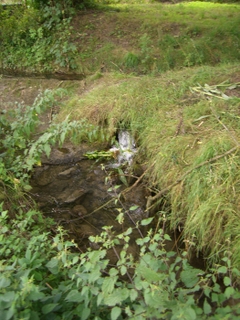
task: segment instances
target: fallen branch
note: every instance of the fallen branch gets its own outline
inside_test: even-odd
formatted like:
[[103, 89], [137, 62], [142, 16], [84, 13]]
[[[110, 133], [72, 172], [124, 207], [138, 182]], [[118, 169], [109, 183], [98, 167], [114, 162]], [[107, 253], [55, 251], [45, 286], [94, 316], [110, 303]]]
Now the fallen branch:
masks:
[[187, 175], [188, 175], [193, 171], [203, 166], [216, 161], [217, 160], [226, 156], [236, 151], [240, 148], [240, 147], [239, 143], [237, 146], [231, 149], [224, 153], [207, 160], [192, 168], [187, 171], [180, 177], [174, 182], [160, 191], [154, 196], [149, 196], [147, 202], [146, 211], [148, 211], [153, 207], [155, 206], [155, 202], [153, 205], [152, 203], [159, 199], [161, 196], [165, 194], [175, 186], [177, 185], [184, 180]]
[[[143, 178], [150, 169], [154, 166], [156, 162], [153, 162], [150, 167], [147, 168], [143, 173], [135, 182], [133, 185], [125, 189], [118, 195], [118, 200], [123, 194], [123, 196], [131, 190], [138, 185], [138, 184]], [[81, 217], [74, 219], [70, 220], [73, 221], [84, 219], [90, 216], [100, 210], [104, 208], [109, 204], [114, 201], [116, 201], [117, 198], [112, 198], [101, 206], [97, 208], [90, 213]]]
[[143, 178], [150, 169], [155, 165], [156, 161], [154, 161], [151, 165], [151, 166], [146, 169], [141, 176], [137, 179], [133, 185], [129, 187], [124, 190], [123, 190], [121, 194], [123, 195], [127, 193], [131, 190], [138, 185], [138, 184]]

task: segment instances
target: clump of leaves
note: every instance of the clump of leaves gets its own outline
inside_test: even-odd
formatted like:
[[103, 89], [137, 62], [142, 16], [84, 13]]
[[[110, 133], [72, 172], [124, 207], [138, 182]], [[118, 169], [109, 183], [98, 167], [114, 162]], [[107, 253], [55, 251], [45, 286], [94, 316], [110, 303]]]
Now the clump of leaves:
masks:
[[45, 5], [39, 9], [35, 9], [30, 7], [21, 6], [17, 6], [12, 9], [0, 9], [0, 24], [2, 31], [0, 36], [3, 48], [0, 55], [2, 66], [7, 69], [23, 69], [38, 72], [49, 72], [60, 68], [75, 69], [76, 67], [75, 57], [76, 53], [76, 46], [70, 41], [71, 29], [70, 23], [71, 17], [67, 16], [59, 5], [52, 7]]
[[[12, 222], [8, 217], [7, 211], [1, 210], [0, 220], [1, 224], [0, 233], [1, 243], [0, 258], [0, 299], [1, 315], [3, 319], [14, 319], [18, 318], [33, 319], [65, 318], [72, 319], [78, 318], [85, 319], [140, 319], [152, 318], [159, 319], [216, 319], [220, 318], [231, 319], [239, 319], [239, 311], [237, 306], [227, 307], [226, 303], [230, 298], [234, 303], [239, 297], [239, 291], [234, 287], [233, 276], [239, 274], [238, 270], [232, 268], [230, 258], [226, 255], [221, 265], [215, 266], [211, 272], [205, 272], [190, 266], [184, 256], [178, 256], [173, 252], [166, 252], [165, 243], [171, 239], [162, 229], [149, 231], [145, 237], [140, 237], [136, 242], [140, 250], [139, 261], [134, 260], [128, 250], [133, 229], [129, 228], [119, 235], [115, 235], [111, 227], [105, 227], [100, 235], [89, 239], [98, 244], [101, 249], [95, 250], [89, 248], [87, 252], [79, 254], [73, 241], [65, 241], [65, 232], [60, 226], [52, 240], [44, 227], [40, 235], [39, 226], [43, 225], [41, 214], [37, 212], [30, 212], [26, 215], [19, 214]], [[117, 261], [115, 265], [109, 263], [107, 256], [108, 249], [116, 253]], [[141, 225], [145, 226], [149, 224], [152, 219], [142, 220]], [[218, 278], [224, 279], [224, 289], [218, 284]], [[199, 304], [197, 298], [201, 299], [203, 308]]]
[[60, 123], [51, 123], [44, 133], [36, 134], [38, 127], [41, 123], [39, 116], [45, 111], [57, 105], [57, 96], [62, 97], [66, 92], [62, 89], [58, 89], [53, 91], [47, 90], [38, 96], [32, 106], [25, 106], [21, 104], [16, 105], [15, 110], [4, 111], [0, 119], [0, 134], [1, 138], [0, 143], [0, 157], [1, 161], [0, 166], [0, 200], [6, 200], [8, 207], [14, 207], [19, 205], [20, 198], [24, 195], [22, 191], [29, 191], [31, 188], [28, 182], [30, 174], [34, 166], [41, 166], [41, 157], [44, 153], [49, 157], [53, 146], [57, 144], [62, 145], [68, 137], [72, 142], [90, 141], [88, 142], [99, 141], [106, 141], [109, 137], [104, 131], [97, 126], [91, 124], [84, 120], [69, 122], [68, 117]]

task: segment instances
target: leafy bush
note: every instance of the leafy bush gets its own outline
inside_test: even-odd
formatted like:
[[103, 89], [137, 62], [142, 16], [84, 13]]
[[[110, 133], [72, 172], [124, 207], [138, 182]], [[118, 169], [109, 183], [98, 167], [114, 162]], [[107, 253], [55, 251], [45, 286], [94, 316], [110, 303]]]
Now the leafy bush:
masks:
[[41, 10], [31, 8], [16, 7], [13, 12], [6, 9], [0, 9], [0, 26], [2, 31], [0, 35], [3, 49], [0, 56], [2, 62], [2, 66], [7, 69], [26, 69], [32, 71], [49, 72], [61, 68], [72, 69], [76, 68], [75, 58], [76, 52], [76, 47], [70, 40], [71, 29], [70, 24], [71, 18], [68, 17], [69, 12], [62, 10], [60, 5], [53, 7], [44, 6]]
[[52, 123], [47, 130], [36, 139], [33, 136], [40, 123], [39, 115], [48, 109], [50, 109], [57, 104], [56, 97], [58, 96], [62, 97], [66, 92], [62, 89], [58, 89], [53, 91], [47, 90], [38, 96], [32, 106], [25, 106], [21, 104], [17, 105], [14, 110], [4, 111], [0, 119], [0, 135], [2, 138], [0, 142], [0, 148], [1, 152], [0, 157], [4, 166], [8, 172], [13, 174], [15, 178], [19, 179], [23, 183], [27, 178], [34, 165], [41, 165], [41, 156], [43, 152], [49, 157], [52, 146], [58, 143], [62, 145], [67, 137], [71, 136], [71, 141], [78, 142], [83, 140], [92, 142], [98, 140], [105, 141], [109, 138], [100, 128], [84, 121], [73, 121], [69, 122], [68, 117], [60, 123]]
[[[138, 261], [134, 261], [133, 257], [127, 251], [129, 246], [132, 229], [130, 228], [121, 234], [115, 236], [110, 227], [105, 227], [101, 235], [89, 238], [93, 242], [99, 243], [100, 249], [96, 251], [90, 248], [86, 253], [79, 254], [73, 241], [64, 240], [66, 235], [63, 229], [59, 227], [55, 236], [51, 239], [48, 231], [43, 229], [43, 220], [40, 212], [30, 211], [24, 216], [20, 214], [11, 222], [6, 211], [1, 210], [0, 223], [1, 248], [0, 279], [0, 306], [1, 318], [6, 320], [23, 318], [28, 319], [112, 319], [147, 319], [151, 318], [160, 319], [228, 319], [238, 319], [239, 313], [237, 306], [231, 308], [225, 305], [229, 298], [233, 300], [239, 297], [239, 291], [233, 287], [232, 275], [239, 272], [231, 268], [230, 260], [226, 257], [223, 262], [225, 266], [218, 266], [210, 273], [205, 273], [201, 270], [192, 268], [184, 257], [176, 256], [175, 252], [167, 252], [164, 244], [171, 238], [161, 230], [156, 231], [150, 230], [146, 237], [136, 240], [140, 250], [140, 256]], [[107, 253], [110, 249], [115, 252], [117, 259], [116, 265], [109, 264]], [[223, 280], [226, 288], [222, 290], [217, 280], [220, 275]], [[142, 220], [142, 225], [147, 225], [150, 220]], [[198, 303], [198, 297], [201, 301], [202, 309]]]

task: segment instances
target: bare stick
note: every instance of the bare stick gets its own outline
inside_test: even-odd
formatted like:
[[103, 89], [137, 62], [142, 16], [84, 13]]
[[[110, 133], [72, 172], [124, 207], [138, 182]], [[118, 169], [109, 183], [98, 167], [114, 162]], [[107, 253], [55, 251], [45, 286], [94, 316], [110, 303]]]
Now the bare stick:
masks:
[[143, 178], [150, 169], [155, 165], [156, 161], [154, 161], [151, 165], [151, 166], [146, 169], [141, 176], [137, 179], [133, 185], [128, 188], [127, 188], [124, 190], [123, 190], [122, 194], [125, 194], [131, 190], [138, 185], [138, 184]]

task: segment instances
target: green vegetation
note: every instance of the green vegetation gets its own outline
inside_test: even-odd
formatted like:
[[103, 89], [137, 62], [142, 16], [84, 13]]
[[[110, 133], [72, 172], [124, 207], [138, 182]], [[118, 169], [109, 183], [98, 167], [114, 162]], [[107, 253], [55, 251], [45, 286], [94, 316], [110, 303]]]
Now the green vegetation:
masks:
[[[154, 164], [152, 171], [148, 176], [149, 185], [158, 186], [160, 195], [162, 190], [166, 189], [171, 205], [170, 224], [174, 228], [184, 224], [183, 237], [188, 244], [195, 238], [193, 250], [204, 251], [212, 261], [217, 261], [228, 247], [231, 240], [234, 265], [239, 266], [240, 253], [238, 239], [238, 233], [240, 226], [238, 217], [239, 203], [239, 144], [238, 140], [240, 135], [239, 124], [239, 97], [234, 97], [234, 92], [239, 92], [240, 83], [235, 80], [240, 71], [239, 66], [234, 64], [217, 67], [205, 67], [165, 73], [161, 78], [146, 77], [135, 77], [122, 75], [110, 74], [95, 82], [96, 88], [86, 93], [81, 100], [74, 96], [62, 109], [59, 120], [64, 118], [68, 114], [75, 119], [80, 119], [84, 116], [97, 125], [107, 121], [109, 134], [113, 134], [120, 126], [127, 127], [136, 136], [139, 147], [140, 161], [147, 161], [148, 165]], [[153, 206], [154, 200], [161, 201], [161, 196], [149, 200], [149, 206]], [[197, 83], [209, 83], [203, 89]], [[226, 79], [230, 79], [217, 87], [216, 78], [219, 84]]]
[[[17, 7], [13, 9], [0, 8], [0, 20], [2, 49], [0, 55], [3, 71], [42, 72], [85, 72], [84, 88], [79, 91], [79, 84], [73, 84], [70, 90], [48, 90], [39, 95], [32, 106], [16, 105], [13, 110], [1, 110], [0, 125], [0, 240], [0, 318], [5, 320], [18, 319], [168, 319], [239, 319], [240, 244], [239, 239], [240, 168], [239, 148], [240, 61], [239, 5], [199, 1], [170, 4], [129, 1], [95, 1], [95, 10], [80, 12], [70, 6], [63, 9], [64, 1], [56, 6]], [[103, 227], [103, 234], [88, 239], [100, 248], [94, 251], [90, 246], [85, 253], [80, 252], [77, 246], [63, 228], [56, 228], [54, 222], [46, 219], [37, 209], [29, 193], [29, 178], [34, 166], [41, 165], [41, 154], [49, 155], [54, 144], [62, 145], [67, 138], [75, 143], [112, 140], [119, 128], [131, 130], [139, 146], [135, 162], [148, 165], [143, 180], [151, 191], [146, 208], [151, 217], [116, 236], [110, 226]], [[61, 106], [59, 114], [54, 117], [45, 132], [39, 132], [40, 115], [56, 106], [56, 99]], [[166, 250], [169, 230], [179, 230], [183, 246], [178, 254]], [[192, 254], [202, 253], [207, 262], [206, 270], [194, 269], [188, 261]], [[133, 240], [130, 235], [141, 226], [150, 228], [145, 235]], [[139, 259], [135, 259], [128, 250], [130, 241], [135, 241], [139, 251]], [[106, 150], [85, 154], [89, 157], [104, 157], [110, 155]], [[116, 199], [119, 204], [119, 224], [124, 218], [120, 200]], [[117, 262], [113, 264], [107, 254], [112, 251]]]
[[1, 63], [3, 68], [12, 71], [16, 70], [20, 71], [37, 72], [49, 72], [56, 71], [62, 68], [68, 69], [76, 69], [75, 57], [76, 55], [76, 46], [70, 41], [71, 30], [69, 12], [64, 12], [60, 6], [54, 7], [44, 7], [40, 11], [34, 8], [29, 8], [18, 6], [14, 10], [10, 7], [4, 9], [0, 7], [0, 21], [2, 49], [0, 55]]
[[[239, 313], [238, 306], [228, 307], [223, 305], [230, 297], [232, 301], [239, 298], [239, 292], [233, 288], [232, 276], [240, 274], [238, 270], [232, 268], [230, 260], [227, 255], [223, 257], [222, 266], [218, 265], [209, 273], [205, 273], [201, 270], [192, 268], [185, 258], [176, 257], [176, 252], [166, 252], [165, 244], [170, 238], [162, 229], [149, 231], [147, 237], [135, 240], [140, 247], [140, 256], [139, 261], [134, 261], [133, 256], [127, 253], [132, 230], [128, 229], [122, 234], [115, 236], [112, 232], [110, 227], [106, 227], [102, 234], [89, 240], [98, 243], [100, 249], [96, 251], [90, 249], [85, 253], [74, 252], [75, 245], [73, 241], [64, 240], [65, 234], [61, 226], [51, 241], [41, 214], [33, 210], [24, 213], [19, 213], [14, 219], [10, 220], [6, 211], [1, 210], [1, 238], [0, 293], [1, 319], [100, 319], [146, 319], [154, 317], [156, 319], [223, 319], [239, 319]], [[109, 260], [106, 255], [111, 248], [117, 257], [117, 264], [109, 267]], [[224, 291], [216, 281], [220, 275], [225, 285]], [[198, 303], [193, 297], [194, 293], [201, 301], [203, 308], [198, 307]], [[151, 221], [147, 218], [140, 223], [145, 226]]]
[[60, 2], [56, 7], [48, 6], [38, 9], [34, 8], [20, 7], [13, 12], [9, 9], [0, 9], [0, 21], [2, 48], [0, 58], [2, 65], [5, 69], [50, 72], [62, 70], [73, 70], [88, 74], [99, 70], [104, 61], [106, 71], [113, 71], [134, 72], [144, 74], [158, 74], [168, 70], [207, 64], [212, 65], [229, 62], [239, 61], [240, 54], [239, 17], [239, 4], [220, 4], [208, 2], [191, 1], [170, 5], [164, 5], [160, 3], [139, 3], [111, 4], [111, 7], [104, 7], [104, 10], [96, 9], [95, 18], [99, 15], [100, 19], [93, 19], [89, 13], [83, 14], [67, 4]]
[[[94, 72], [104, 62], [107, 70], [147, 74], [151, 73], [157, 75], [168, 70], [199, 65], [215, 65], [219, 63], [239, 61], [239, 47], [240, 39], [238, 30], [239, 22], [239, 6], [235, 4], [222, 4], [190, 1], [171, 5], [164, 5], [160, 3], [144, 4], [131, 4], [111, 5], [111, 11], [101, 12], [101, 20], [91, 21], [91, 32], [87, 32], [90, 26], [88, 16], [84, 19], [75, 21], [80, 31], [79, 40], [81, 40], [80, 54], [83, 59], [85, 73]], [[100, 28], [108, 26], [103, 35]]]

